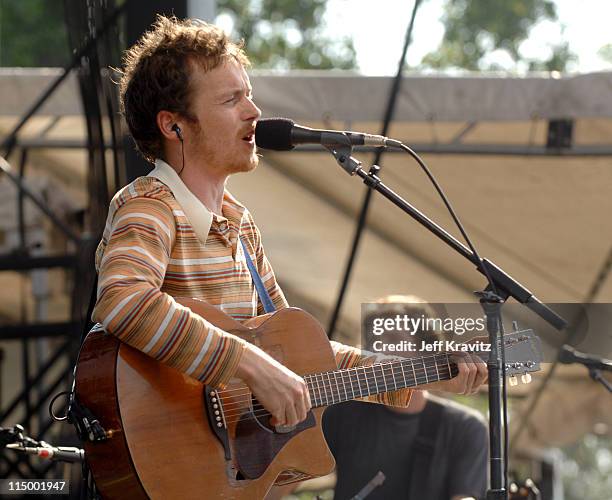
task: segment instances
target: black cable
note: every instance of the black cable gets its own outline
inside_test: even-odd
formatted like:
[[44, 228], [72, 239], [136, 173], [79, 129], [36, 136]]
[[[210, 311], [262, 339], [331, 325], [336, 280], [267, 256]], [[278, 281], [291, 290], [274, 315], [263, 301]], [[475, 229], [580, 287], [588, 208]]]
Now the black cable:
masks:
[[503, 327], [502, 325], [501, 335], [500, 350], [502, 358], [502, 399], [504, 403], [503, 410], [504, 443], [504, 479], [505, 483], [504, 486], [507, 491], [509, 487], [508, 482], [508, 476], [509, 446], [509, 429], [508, 425], [507, 398], [506, 365], [505, 358], [505, 347], [503, 339]]
[[181, 144], [182, 160], [182, 166], [179, 172], [178, 171], [179, 178], [181, 174], [185, 167], [185, 160], [184, 147], [184, 143], [183, 139], [179, 137], [180, 139]]
[[64, 395], [69, 396], [72, 394], [72, 391], [63, 391], [56, 394], [51, 400], [48, 408], [49, 414], [53, 420], [59, 422], [68, 420], [68, 416], [67, 412], [63, 417], [58, 417], [54, 412], [53, 407], [56, 400], [60, 397]]
[[[410, 154], [415, 160], [425, 173], [442, 199], [456, 225], [473, 254], [477, 265], [486, 277], [492, 292], [497, 296], [501, 298], [498, 293], [497, 288], [481, 258], [446, 196], [444, 192], [431, 172], [419, 155], [410, 148], [399, 141], [391, 140], [387, 143], [392, 146], [398, 147]], [[503, 421], [504, 443], [503, 459], [504, 461], [504, 482], [503, 487], [507, 489], [509, 446], [508, 421], [507, 406], [507, 389], [505, 363], [505, 346], [503, 340], [503, 323], [500, 313], [499, 318], [499, 332], [501, 340], [498, 347], [502, 361], [502, 380], [503, 408], [502, 417]]]
[[450, 214], [467, 244], [471, 250], [476, 260], [475, 264], [481, 269], [487, 280], [493, 292], [498, 295], [497, 289], [488, 271], [487, 267], [482, 264], [482, 260], [467, 234], [463, 226], [442, 189], [433, 175], [418, 154], [409, 147], [399, 141], [389, 140], [390, 145], [398, 147], [410, 154], [423, 170], [432, 183], [438, 193], [442, 199]]

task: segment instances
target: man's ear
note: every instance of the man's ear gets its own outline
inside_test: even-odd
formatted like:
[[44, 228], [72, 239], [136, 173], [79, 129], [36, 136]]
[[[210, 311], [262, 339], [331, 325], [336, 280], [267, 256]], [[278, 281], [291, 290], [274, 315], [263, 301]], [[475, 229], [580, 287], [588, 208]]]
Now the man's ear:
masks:
[[163, 137], [167, 140], [174, 141], [179, 140], [177, 134], [173, 128], [176, 124], [182, 129], [182, 122], [176, 114], [165, 110], [162, 110], [157, 113], [156, 120], [157, 125], [159, 130]]

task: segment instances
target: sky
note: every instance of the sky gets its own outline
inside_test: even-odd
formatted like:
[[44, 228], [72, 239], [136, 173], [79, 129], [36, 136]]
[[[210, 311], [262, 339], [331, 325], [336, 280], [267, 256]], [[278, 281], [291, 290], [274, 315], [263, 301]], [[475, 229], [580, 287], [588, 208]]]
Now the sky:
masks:
[[[325, 18], [328, 34], [352, 37], [355, 45], [360, 72], [370, 75], [392, 75], [396, 72], [413, 6], [413, 0], [328, 0]], [[534, 27], [528, 40], [520, 47], [527, 56], [543, 58], [550, 54], [549, 43], [556, 43], [568, 39], [572, 51], [578, 55], [578, 62], [569, 67], [570, 71], [582, 73], [612, 69], [612, 65], [599, 57], [596, 52], [603, 46], [612, 42], [612, 0], [556, 0], [559, 21], [555, 23], [544, 22]], [[423, 56], [438, 47], [445, 30], [440, 20], [443, 10], [444, 0], [424, 0], [418, 10], [412, 42], [407, 55], [409, 65], [417, 65]], [[502, 64], [511, 62], [502, 54], [491, 54], [491, 59]]]

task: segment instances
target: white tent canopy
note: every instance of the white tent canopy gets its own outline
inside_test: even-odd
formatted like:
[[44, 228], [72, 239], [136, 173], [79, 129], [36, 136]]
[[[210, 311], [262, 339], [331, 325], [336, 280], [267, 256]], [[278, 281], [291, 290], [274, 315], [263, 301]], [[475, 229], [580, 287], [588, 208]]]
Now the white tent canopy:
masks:
[[[568, 118], [612, 118], [612, 71], [559, 78], [552, 78], [548, 75], [525, 77], [491, 76], [463, 76], [457, 77], [405, 75], [395, 111], [397, 121], [526, 121], [536, 118], [545, 119]], [[257, 102], [264, 111], [303, 120], [320, 120], [326, 118], [347, 121], [376, 121], [382, 118], [392, 81], [392, 77], [366, 77], [343, 71], [295, 71], [284, 73], [254, 71], [251, 76]], [[0, 68], [0, 115], [20, 115], [39, 93], [62, 72], [55, 68]], [[67, 82], [42, 108], [41, 115], [72, 115], [80, 113], [80, 100], [74, 76], [70, 75]]]
[[[612, 103], [608, 97], [612, 91], [612, 73], [596, 73], [561, 79], [546, 77], [518, 78], [487, 76], [450, 77], [406, 75], [403, 80], [394, 115], [397, 121], [520, 121], [534, 119], [612, 117]], [[318, 120], [328, 116], [334, 119], [353, 121], [374, 121], [381, 120], [393, 79], [389, 77], [361, 77], [342, 73], [294, 72], [284, 76], [257, 73], [253, 79], [257, 100], [264, 110], [273, 109], [276, 113], [303, 120]]]

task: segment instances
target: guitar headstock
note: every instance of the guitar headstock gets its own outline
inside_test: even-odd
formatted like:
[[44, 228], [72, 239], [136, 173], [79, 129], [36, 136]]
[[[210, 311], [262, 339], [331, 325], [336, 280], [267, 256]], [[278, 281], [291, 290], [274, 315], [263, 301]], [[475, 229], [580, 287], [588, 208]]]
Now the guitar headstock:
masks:
[[505, 359], [506, 375], [510, 377], [509, 382], [511, 386], [515, 386], [519, 383], [517, 377], [520, 375], [521, 382], [526, 384], [531, 382], [531, 372], [535, 372], [541, 369], [542, 352], [541, 351], [541, 342], [531, 329], [527, 329], [514, 332], [504, 335], [503, 339], [505, 348]]
[[524, 483], [518, 483], [512, 482], [509, 487], [509, 500], [541, 500], [541, 493], [532, 479], [527, 478]]

